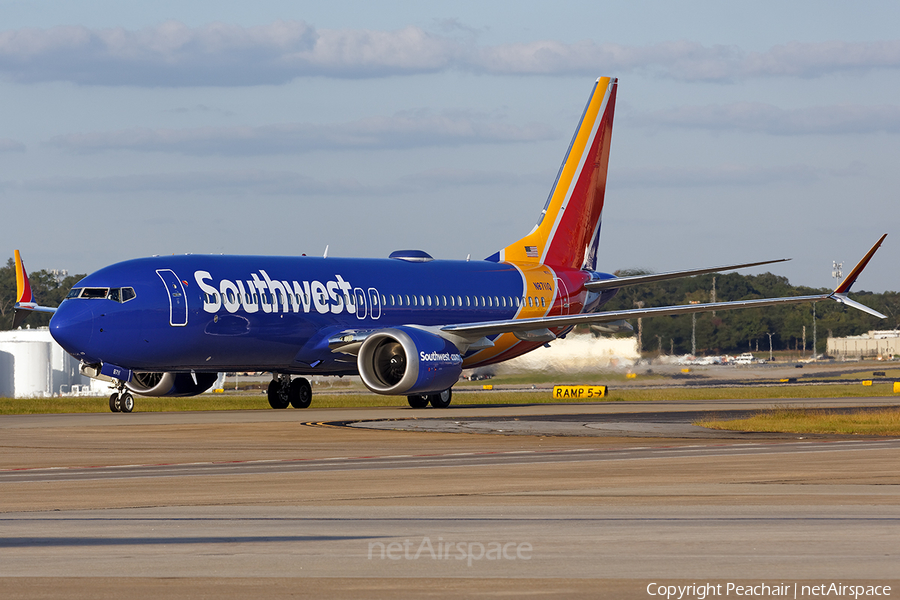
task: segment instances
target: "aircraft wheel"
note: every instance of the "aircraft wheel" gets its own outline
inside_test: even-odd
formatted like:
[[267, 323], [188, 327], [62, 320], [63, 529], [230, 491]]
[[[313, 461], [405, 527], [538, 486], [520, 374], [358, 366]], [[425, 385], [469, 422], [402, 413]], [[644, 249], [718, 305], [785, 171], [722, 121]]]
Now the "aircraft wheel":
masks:
[[297, 409], [304, 409], [310, 406], [312, 398], [312, 392], [310, 384], [305, 378], [296, 378], [291, 381], [289, 392], [289, 400], [291, 405]]
[[112, 412], [120, 412], [121, 410], [120, 397], [118, 393], [115, 393], [110, 396], [109, 401], [109, 407]]
[[428, 396], [430, 403], [433, 408], [446, 408], [450, 405], [452, 397], [452, 393], [450, 389], [447, 389], [437, 394], [433, 394]]
[[132, 413], [134, 406], [134, 399], [131, 393], [125, 392], [120, 398], [120, 408], [121, 412], [126, 413]]
[[268, 387], [267, 393], [270, 406], [275, 409], [286, 409], [290, 403], [285, 389], [283, 389], [287, 386], [283, 386], [280, 381], [272, 380]]
[[411, 407], [416, 409], [427, 408], [429, 401], [429, 395], [408, 395], [408, 402]]

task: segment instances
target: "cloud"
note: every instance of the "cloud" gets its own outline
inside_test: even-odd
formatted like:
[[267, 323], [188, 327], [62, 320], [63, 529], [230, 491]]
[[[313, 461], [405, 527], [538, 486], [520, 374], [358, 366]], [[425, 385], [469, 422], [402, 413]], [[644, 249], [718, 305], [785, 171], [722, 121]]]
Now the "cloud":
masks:
[[365, 149], [396, 149], [473, 144], [541, 141], [559, 138], [559, 134], [546, 126], [536, 124], [525, 126], [512, 125], [489, 115], [471, 112], [447, 111], [439, 113], [422, 110], [404, 112], [388, 117], [371, 117], [348, 123], [325, 125], [294, 123], [237, 127], [209, 127], [182, 129], [132, 129], [116, 131], [68, 134], [54, 137], [49, 141], [50, 145], [73, 152], [86, 153], [116, 150], [175, 152], [193, 155], [260, 155], [278, 153], [301, 153], [322, 150]]
[[506, 188], [519, 185], [548, 184], [548, 177], [544, 174], [536, 173], [522, 174], [505, 171], [492, 171], [461, 169], [432, 169], [408, 176], [399, 181], [404, 184], [421, 189], [432, 189], [436, 187], [491, 186], [500, 185]]
[[10, 139], [6, 138], [0, 138], [0, 153], [5, 152], [23, 152], [26, 150], [26, 146], [22, 143], [15, 140]]
[[[499, 186], [506, 190], [516, 186], [546, 185], [550, 180], [542, 173], [519, 173], [497, 170], [437, 169], [424, 171], [384, 182], [362, 181], [351, 178], [320, 179], [289, 171], [276, 171], [253, 169], [233, 170], [194, 171], [178, 173], [167, 172], [90, 177], [68, 176], [52, 176], [21, 181], [0, 181], [0, 192], [37, 192], [67, 194], [113, 194], [122, 198], [143, 193], [165, 193], [212, 194], [216, 196], [269, 196], [273, 195], [304, 196], [392, 196], [409, 193], [415, 194], [440, 188], [450, 189], [477, 186]], [[841, 169], [826, 169], [800, 164], [770, 167], [753, 165], [721, 165], [706, 167], [643, 167], [621, 168], [610, 174], [609, 185], [611, 189], [638, 188], [673, 188], [727, 186], [759, 186], [773, 184], [807, 183], [833, 177], [857, 177], [866, 175], [864, 165], [852, 163]]]
[[645, 127], [667, 127], [721, 131], [736, 131], [777, 135], [900, 133], [900, 106], [892, 105], [840, 105], [784, 109], [767, 104], [746, 102], [722, 105], [686, 106], [631, 115], [627, 118], [634, 125]]
[[[316, 195], [339, 196], [392, 196], [405, 193], [418, 193], [438, 187], [451, 188], [474, 186], [501, 186], [507, 189], [512, 186], [533, 183], [537, 176], [498, 171], [454, 170], [431, 170], [386, 182], [361, 182], [353, 178], [319, 179], [292, 172], [247, 169], [242, 170], [136, 174], [97, 177], [59, 176], [20, 181], [0, 181], [0, 191], [60, 193], [65, 194], [111, 194], [120, 195], [147, 193], [179, 193], [227, 195], [279, 195], [302, 196]], [[538, 181], [545, 184], [543, 176]]]
[[800, 164], [778, 166], [738, 165], [718, 165], [707, 167], [645, 167], [617, 169], [609, 178], [609, 188], [657, 188], [731, 186], [759, 186], [777, 183], [807, 183], [817, 181], [830, 177], [859, 177], [864, 171], [863, 166], [855, 163], [841, 169], [826, 169]]
[[13, 184], [7, 181], [4, 187], [16, 190], [71, 194], [133, 194], [149, 192], [181, 193], [240, 194], [247, 193], [269, 195], [292, 194], [323, 194], [334, 195], [357, 194], [361, 192], [372, 193], [377, 189], [373, 186], [364, 185], [352, 179], [330, 180], [319, 180], [290, 172], [255, 170], [232, 170], [196, 172], [136, 174], [98, 177], [79, 177], [75, 176], [51, 177], [29, 180]]
[[594, 77], [601, 73], [623, 74], [637, 71], [656, 77], [688, 81], [728, 81], [766, 77], [818, 77], [834, 73], [900, 68], [900, 41], [792, 43], [779, 45], [762, 52], [747, 52], [736, 46], [710, 45], [684, 40], [634, 46], [586, 40], [572, 43], [550, 40], [489, 46], [478, 43], [479, 36], [456, 21], [437, 22], [437, 33], [413, 26], [391, 31], [356, 29], [317, 29], [302, 21], [281, 21], [250, 27], [217, 23], [191, 28], [175, 20], [135, 31], [121, 28], [94, 29], [78, 26], [0, 31], [0, 76], [15, 82], [64, 81], [88, 85], [183, 86], [236, 86], [282, 84], [300, 77], [366, 78], [441, 72], [450, 70], [508, 75], [573, 75]]

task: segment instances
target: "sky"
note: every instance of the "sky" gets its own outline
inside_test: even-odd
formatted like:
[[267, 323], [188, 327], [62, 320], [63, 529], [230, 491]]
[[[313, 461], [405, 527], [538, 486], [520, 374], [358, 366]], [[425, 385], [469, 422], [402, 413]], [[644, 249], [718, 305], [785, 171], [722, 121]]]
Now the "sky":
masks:
[[832, 262], [843, 262], [845, 275], [883, 232], [889, 236], [854, 290], [899, 290], [900, 208], [900, 2], [734, 2], [625, 2], [351, 2], [245, 1], [0, 0], [0, 235], [9, 257], [19, 248], [29, 270], [60, 269], [83, 274], [121, 260], [157, 254], [204, 253], [300, 255], [385, 257], [395, 249], [420, 249], [443, 259], [484, 258], [528, 233], [537, 220], [596, 77], [617, 76], [619, 84], [598, 270], [646, 269], [658, 272], [780, 258], [794, 259], [770, 269], [799, 285], [833, 287]]

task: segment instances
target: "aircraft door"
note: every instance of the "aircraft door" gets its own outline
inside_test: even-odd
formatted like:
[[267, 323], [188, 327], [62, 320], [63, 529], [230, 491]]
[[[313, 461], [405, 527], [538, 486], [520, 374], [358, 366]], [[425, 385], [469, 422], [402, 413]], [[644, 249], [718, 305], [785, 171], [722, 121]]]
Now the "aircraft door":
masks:
[[357, 318], [361, 320], [366, 318], [367, 314], [367, 300], [365, 292], [360, 288], [354, 288], [353, 292], [355, 300]]
[[555, 281], [557, 288], [557, 296], [559, 300], [560, 308], [560, 315], [568, 315], [569, 311], [570, 301], [567, 287], [563, 281], [557, 278]]
[[381, 315], [381, 307], [380, 296], [378, 292], [375, 288], [368, 288], [369, 298], [369, 303], [371, 315], [371, 319], [379, 319]]
[[160, 269], [156, 271], [163, 282], [166, 288], [168, 294], [170, 306], [170, 317], [169, 321], [171, 326], [186, 326], [188, 318], [188, 310], [186, 294], [183, 283], [171, 269]]

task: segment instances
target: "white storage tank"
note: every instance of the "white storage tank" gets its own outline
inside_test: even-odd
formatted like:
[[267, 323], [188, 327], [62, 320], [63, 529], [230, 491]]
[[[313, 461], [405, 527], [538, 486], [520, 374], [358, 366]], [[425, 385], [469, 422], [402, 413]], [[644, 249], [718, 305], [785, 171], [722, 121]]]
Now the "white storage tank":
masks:
[[[0, 345], [0, 351], [9, 355], [12, 369], [3, 374], [4, 379], [10, 378], [14, 398], [41, 397], [49, 396], [51, 388], [50, 343], [39, 330], [20, 330], [22, 331], [6, 332], [14, 335], [4, 337]], [[7, 384], [3, 386], [8, 389], [11, 385]]]
[[55, 396], [69, 391], [72, 385], [85, 385], [90, 381], [78, 372], [78, 361], [65, 352], [52, 338], [48, 328], [24, 329], [0, 332], [0, 397], [9, 397], [22, 398]]

